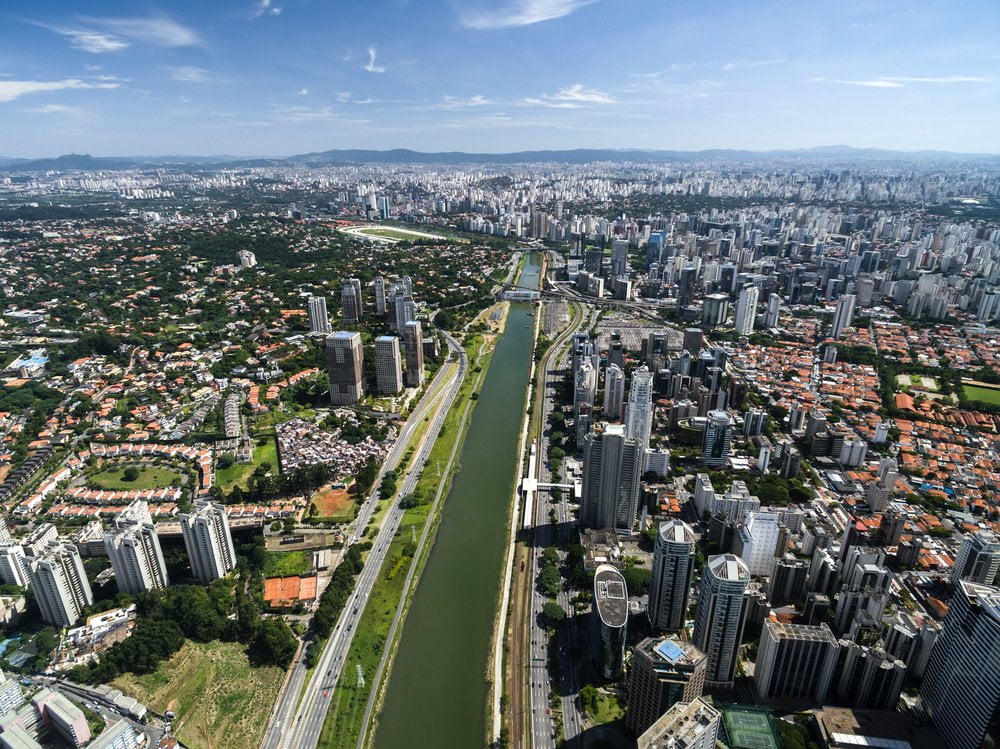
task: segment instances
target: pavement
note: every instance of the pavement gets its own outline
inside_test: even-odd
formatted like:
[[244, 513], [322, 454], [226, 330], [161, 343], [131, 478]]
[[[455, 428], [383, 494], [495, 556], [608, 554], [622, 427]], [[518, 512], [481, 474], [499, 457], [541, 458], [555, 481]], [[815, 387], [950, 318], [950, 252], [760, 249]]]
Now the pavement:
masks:
[[[347, 678], [355, 678], [355, 670], [344, 662], [353, 639], [354, 629], [363, 611], [365, 603], [377, 579], [390, 544], [402, 519], [403, 511], [394, 506], [385, 515], [352, 593], [327, 641], [308, 682], [303, 650], [296, 659], [261, 746], [265, 749], [309, 749], [317, 744], [334, 690], [344, 669], [348, 668]], [[399, 484], [398, 497], [413, 492], [422, 469], [465, 376], [468, 364], [464, 349], [452, 336], [445, 334], [449, 348], [460, 356], [458, 366], [443, 366], [403, 428], [380, 473], [397, 467], [407, 449], [409, 438], [440, 399], [439, 405], [414, 457], [412, 466]], [[377, 507], [377, 488], [380, 481], [376, 481], [370, 494], [360, 509], [353, 531], [352, 542], [358, 540]], [[439, 387], [438, 378], [443, 378], [444, 387]]]

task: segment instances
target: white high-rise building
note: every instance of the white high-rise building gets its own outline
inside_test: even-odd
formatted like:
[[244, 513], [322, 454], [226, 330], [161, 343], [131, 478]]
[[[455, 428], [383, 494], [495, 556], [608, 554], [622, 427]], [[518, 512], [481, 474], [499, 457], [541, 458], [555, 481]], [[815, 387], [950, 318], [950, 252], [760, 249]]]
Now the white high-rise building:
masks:
[[692, 528], [682, 521], [673, 519], [660, 524], [655, 543], [648, 611], [651, 624], [659, 630], [679, 630], [685, 626], [690, 588], [694, 569], [695, 537]]
[[396, 330], [403, 333], [408, 322], [416, 319], [415, 304], [411, 296], [396, 295], [394, 303], [394, 315]]
[[625, 421], [625, 436], [638, 442], [644, 447], [648, 446], [653, 422], [653, 373], [645, 366], [638, 369], [633, 373], [626, 410]]
[[398, 339], [393, 336], [381, 336], [375, 339], [375, 363], [377, 387], [380, 394], [385, 395], [397, 395], [403, 388], [402, 364]]
[[308, 318], [308, 324], [310, 333], [318, 333], [329, 334], [332, 330], [327, 310], [327, 301], [325, 297], [319, 296], [310, 296], [308, 299], [308, 306], [307, 310]]
[[622, 417], [625, 388], [625, 377], [620, 367], [614, 364], [607, 366], [605, 382], [604, 414], [607, 419], [617, 421]]
[[0, 544], [13, 542], [13, 538], [11, 534], [5, 518], [0, 517]]
[[737, 302], [734, 326], [737, 333], [741, 335], [749, 335], [754, 329], [756, 309], [760, 292], [754, 284], [747, 284], [742, 288]]
[[166, 565], [147, 503], [142, 500], [135, 500], [116, 517], [114, 522], [115, 528], [104, 533], [104, 543], [121, 592], [131, 594], [166, 588], [168, 584]]
[[773, 570], [777, 546], [782, 534], [779, 515], [775, 513], [754, 511], [747, 514], [745, 523], [739, 530], [736, 544], [739, 549], [738, 553], [745, 563], [751, 575], [757, 577], [771, 576]]
[[658, 719], [638, 738], [637, 749], [715, 749], [720, 729], [722, 713], [700, 697], [689, 703], [677, 702]]
[[933, 646], [921, 689], [921, 704], [941, 734], [948, 749], [977, 749], [985, 744], [984, 740], [1000, 709], [1000, 589], [961, 580], [953, 597], [940, 634]]
[[224, 576], [236, 567], [236, 557], [226, 513], [223, 507], [209, 502], [200, 501], [195, 504], [193, 512], [179, 515], [182, 534], [193, 575], [201, 582], [207, 583]]
[[584, 526], [596, 528], [611, 528], [624, 533], [630, 533], [637, 518], [643, 448], [637, 441], [625, 437], [623, 426], [606, 424], [585, 436], [584, 444], [584, 458], [582, 496], [580, 517]]
[[708, 657], [706, 686], [720, 688], [731, 688], [734, 680], [736, 661], [744, 626], [744, 594], [750, 578], [749, 570], [740, 558], [732, 554], [710, 556], [701, 579], [696, 621], [693, 637], [694, 642]]
[[84, 608], [93, 603], [93, 596], [80, 554], [73, 543], [56, 543], [50, 545], [38, 556], [30, 560], [30, 583], [43, 618], [47, 623], [69, 628], [78, 620]]
[[779, 294], [773, 293], [769, 295], [767, 308], [764, 325], [768, 328], [774, 328], [778, 326], [780, 314], [781, 300]]
[[991, 531], [978, 531], [964, 536], [951, 573], [951, 582], [957, 586], [962, 579], [985, 585], [994, 585], [1000, 572], [1000, 539]]
[[23, 547], [19, 544], [10, 541], [0, 543], [0, 579], [5, 583], [24, 587], [28, 586], [29, 572], [27, 557]]
[[831, 337], [838, 340], [842, 335], [845, 328], [850, 327], [852, 323], [855, 300], [855, 295], [851, 294], [844, 294], [838, 300], [833, 319], [831, 331]]

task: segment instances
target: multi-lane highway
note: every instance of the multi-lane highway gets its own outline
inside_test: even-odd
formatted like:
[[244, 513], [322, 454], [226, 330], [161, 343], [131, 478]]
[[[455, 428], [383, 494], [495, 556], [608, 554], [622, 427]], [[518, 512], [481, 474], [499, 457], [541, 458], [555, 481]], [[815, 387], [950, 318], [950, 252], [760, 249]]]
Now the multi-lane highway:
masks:
[[[262, 744], [263, 749], [300, 749], [314, 747], [318, 740], [333, 691], [345, 666], [344, 662], [354, 635], [354, 630], [368, 596], [378, 576], [390, 543], [395, 534], [402, 516], [402, 510], [392, 507], [386, 514], [351, 595], [302, 693], [307, 674], [303, 654], [297, 659]], [[400, 483], [399, 496], [404, 496], [415, 489], [418, 478], [446, 416], [456, 397], [467, 370], [467, 358], [461, 345], [451, 335], [445, 334], [449, 348], [458, 355], [458, 363], [450, 362], [443, 367], [428, 388], [424, 397], [412, 413], [384, 464], [381, 474], [397, 467], [408, 447], [409, 440], [425, 418], [432, 413], [431, 422], [420, 441], [409, 470]], [[377, 508], [377, 480], [372, 491], [359, 512], [354, 528], [354, 538], [359, 538]]]

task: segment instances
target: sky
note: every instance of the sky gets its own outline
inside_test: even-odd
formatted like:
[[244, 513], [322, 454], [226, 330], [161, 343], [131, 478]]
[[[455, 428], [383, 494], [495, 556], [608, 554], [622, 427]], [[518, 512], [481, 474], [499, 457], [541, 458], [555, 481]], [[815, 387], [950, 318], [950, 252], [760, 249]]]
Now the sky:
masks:
[[200, 155], [279, 156], [338, 148], [449, 150], [492, 152], [561, 148], [768, 149], [840, 144], [908, 150], [933, 149], [980, 153], [1000, 153], [1000, 0], [401, 0], [88, 0], [5, 0], [0, 6], [0, 156], [41, 157], [73, 152], [107, 156], [186, 154]]

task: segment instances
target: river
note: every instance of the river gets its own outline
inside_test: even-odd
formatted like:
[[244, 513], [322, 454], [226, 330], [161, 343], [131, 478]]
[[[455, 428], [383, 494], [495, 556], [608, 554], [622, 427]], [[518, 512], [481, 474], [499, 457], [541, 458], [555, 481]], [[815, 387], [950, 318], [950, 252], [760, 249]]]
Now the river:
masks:
[[[415, 591], [390, 675], [374, 741], [375, 749], [472, 749], [484, 746], [486, 729], [487, 667], [492, 629], [500, 588], [508, 516], [516, 481], [517, 447], [524, 415], [534, 324], [531, 304], [519, 303], [511, 306], [505, 331], [500, 337], [473, 413], [453, 485], [443, 505], [436, 539]], [[542, 258], [535, 252], [527, 257], [519, 285], [537, 288]]]

